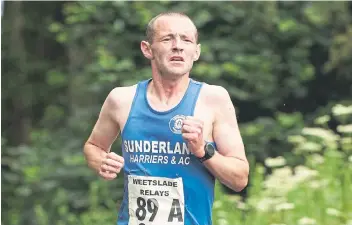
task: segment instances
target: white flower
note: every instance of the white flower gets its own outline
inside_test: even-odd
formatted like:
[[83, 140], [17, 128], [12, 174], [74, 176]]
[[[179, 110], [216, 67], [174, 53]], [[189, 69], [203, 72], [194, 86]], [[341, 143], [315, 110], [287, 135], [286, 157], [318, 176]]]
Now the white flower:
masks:
[[275, 158], [267, 158], [265, 161], [265, 165], [269, 167], [277, 167], [282, 166], [286, 164], [286, 162], [285, 158], [281, 157], [283, 156], [279, 156]]
[[348, 106], [340, 105], [342, 104], [339, 104], [335, 105], [332, 109], [332, 113], [336, 116], [343, 115], [352, 114], [352, 105]]
[[213, 205], [214, 208], [217, 209], [215, 208], [220, 208], [222, 206], [222, 202], [220, 201], [215, 201]]
[[299, 219], [298, 224], [301, 225], [314, 225], [316, 224], [316, 220], [311, 218], [305, 217], [301, 217], [303, 218]]
[[316, 181], [318, 180], [314, 180], [309, 183], [309, 187], [314, 188], [312, 189], [316, 189], [324, 187], [328, 185], [329, 181], [327, 180], [322, 180]]
[[286, 178], [290, 177], [292, 174], [292, 169], [290, 167], [286, 166], [282, 168], [280, 168], [274, 169], [272, 175], [273, 176], [277, 177]]
[[352, 138], [350, 137], [342, 137], [341, 140], [342, 150], [346, 152], [352, 152]]
[[296, 150], [299, 152], [317, 152], [321, 151], [322, 147], [320, 144], [313, 142], [307, 142], [300, 144], [297, 148]]
[[241, 196], [237, 195], [229, 195], [231, 196], [227, 196], [227, 199], [231, 202], [239, 202], [241, 200]]
[[306, 138], [300, 135], [292, 135], [288, 137], [288, 142], [293, 143], [297, 143], [295, 144], [302, 143], [306, 142]]
[[346, 145], [352, 144], [352, 138], [350, 137], [344, 137], [342, 138], [341, 139], [341, 144]]
[[318, 171], [307, 168], [309, 167], [301, 166], [297, 166], [295, 169], [295, 174], [293, 178], [292, 179], [299, 183], [302, 182], [309, 180], [318, 175]]
[[222, 211], [218, 211], [217, 214], [220, 218], [226, 218], [227, 216], [227, 212], [220, 210]]
[[337, 127], [337, 131], [343, 133], [352, 133], [352, 124], [347, 124], [349, 125], [340, 125]]
[[264, 182], [264, 186], [266, 189], [266, 193], [270, 196], [282, 196], [284, 195], [295, 187], [295, 185], [294, 180], [291, 179], [292, 175], [292, 170], [288, 166], [284, 166], [286, 167], [274, 169], [272, 174], [268, 176], [266, 180]]
[[328, 130], [321, 128], [312, 128], [306, 127], [308, 128], [303, 128], [302, 133], [305, 135], [314, 136], [319, 137], [325, 140], [326, 141], [334, 141], [338, 140], [338, 136], [330, 130]]
[[330, 120], [330, 116], [329, 115], [326, 115], [319, 117], [315, 119], [315, 123], [321, 125], [321, 124], [325, 124]]
[[311, 159], [312, 164], [317, 165], [317, 164], [321, 164], [325, 161], [324, 157], [318, 154], [313, 154], [310, 159]]
[[221, 219], [217, 219], [219, 220], [217, 221], [219, 225], [228, 225], [228, 223], [226, 219], [220, 218]]
[[240, 200], [237, 204], [237, 208], [240, 209], [244, 210], [247, 209], [247, 205], [245, 203], [241, 201]]
[[313, 181], [309, 183], [309, 187], [314, 188], [312, 189], [317, 189], [321, 187], [319, 186], [321, 186], [319, 181]]
[[286, 199], [282, 198], [273, 198], [265, 197], [263, 198], [257, 202], [256, 207], [257, 210], [260, 211], [266, 212], [274, 208], [275, 205], [282, 203], [286, 201]]
[[338, 210], [334, 208], [327, 208], [326, 211], [327, 214], [333, 216], [337, 216], [337, 217], [341, 215], [341, 212]]
[[276, 211], [280, 211], [294, 209], [294, 207], [295, 207], [293, 203], [280, 203], [282, 204], [278, 204], [275, 208]]

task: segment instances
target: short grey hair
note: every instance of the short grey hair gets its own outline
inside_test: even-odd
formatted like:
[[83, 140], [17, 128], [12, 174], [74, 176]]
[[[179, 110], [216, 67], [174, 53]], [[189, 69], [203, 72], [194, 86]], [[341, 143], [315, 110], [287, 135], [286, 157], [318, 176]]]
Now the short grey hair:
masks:
[[[155, 32], [154, 27], [155, 22], [159, 17], [166, 16], [176, 16], [183, 17], [187, 18], [194, 24], [192, 20], [191, 20], [189, 16], [188, 17], [185, 13], [179, 12], [165, 12], [159, 14], [150, 20], [147, 26], [146, 33], [146, 40], [150, 43], [154, 42], [153, 41], [154, 36]], [[196, 26], [194, 25], [196, 32], [196, 41], [198, 41], [198, 32]]]

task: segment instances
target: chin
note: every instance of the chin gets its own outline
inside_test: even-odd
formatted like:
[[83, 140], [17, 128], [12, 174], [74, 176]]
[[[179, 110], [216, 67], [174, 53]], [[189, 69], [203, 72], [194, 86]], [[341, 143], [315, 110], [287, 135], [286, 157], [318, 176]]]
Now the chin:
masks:
[[179, 77], [184, 75], [188, 73], [189, 73], [190, 70], [183, 68], [173, 68], [169, 70], [168, 69], [167, 73], [174, 76], [178, 76]]
[[167, 74], [170, 74], [172, 77], [177, 78], [185, 76], [187, 73], [187, 72], [172, 71], [171, 71]]

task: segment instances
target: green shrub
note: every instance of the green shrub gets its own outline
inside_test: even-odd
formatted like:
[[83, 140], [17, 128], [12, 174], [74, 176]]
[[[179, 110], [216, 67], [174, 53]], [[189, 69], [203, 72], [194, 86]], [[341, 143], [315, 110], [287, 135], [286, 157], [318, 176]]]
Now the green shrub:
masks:
[[[223, 193], [218, 182], [216, 188], [216, 200], [214, 204], [214, 225], [230, 225], [239, 224], [258, 225], [290, 224], [305, 225], [313, 224], [326, 225], [352, 225], [352, 200], [351, 196], [352, 190], [352, 126], [351, 122], [352, 106], [347, 107], [337, 104], [332, 110], [332, 116], [342, 124], [337, 127], [338, 134], [327, 128], [327, 122], [331, 119], [328, 115], [320, 117], [315, 120], [316, 127], [307, 127], [302, 130], [301, 135], [289, 136], [287, 141], [294, 144], [293, 153], [299, 157], [303, 157], [305, 161], [304, 165], [288, 166], [285, 158], [281, 157], [266, 159], [265, 166], [260, 164], [252, 165], [251, 178], [251, 186], [249, 190], [249, 198], [244, 202], [237, 196], [231, 196]], [[272, 170], [271, 174], [264, 177], [267, 166]]]

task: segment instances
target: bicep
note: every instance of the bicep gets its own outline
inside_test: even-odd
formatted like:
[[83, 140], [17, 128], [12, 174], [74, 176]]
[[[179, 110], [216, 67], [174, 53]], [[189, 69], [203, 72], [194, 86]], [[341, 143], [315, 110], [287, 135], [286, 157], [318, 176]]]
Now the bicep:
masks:
[[235, 109], [232, 103], [229, 95], [227, 91], [223, 89], [221, 94], [217, 102], [217, 109], [215, 117], [213, 132], [214, 140], [217, 146], [218, 152], [225, 156], [231, 156], [246, 161], [246, 159], [243, 141], [240, 132], [237, 121]]
[[111, 94], [110, 94], [105, 101], [102, 107], [97, 121], [87, 142], [100, 148], [106, 151], [109, 151], [110, 147], [117, 137], [119, 132], [119, 127], [117, 122], [115, 118], [114, 119], [114, 114], [116, 111], [115, 103], [113, 101]]

